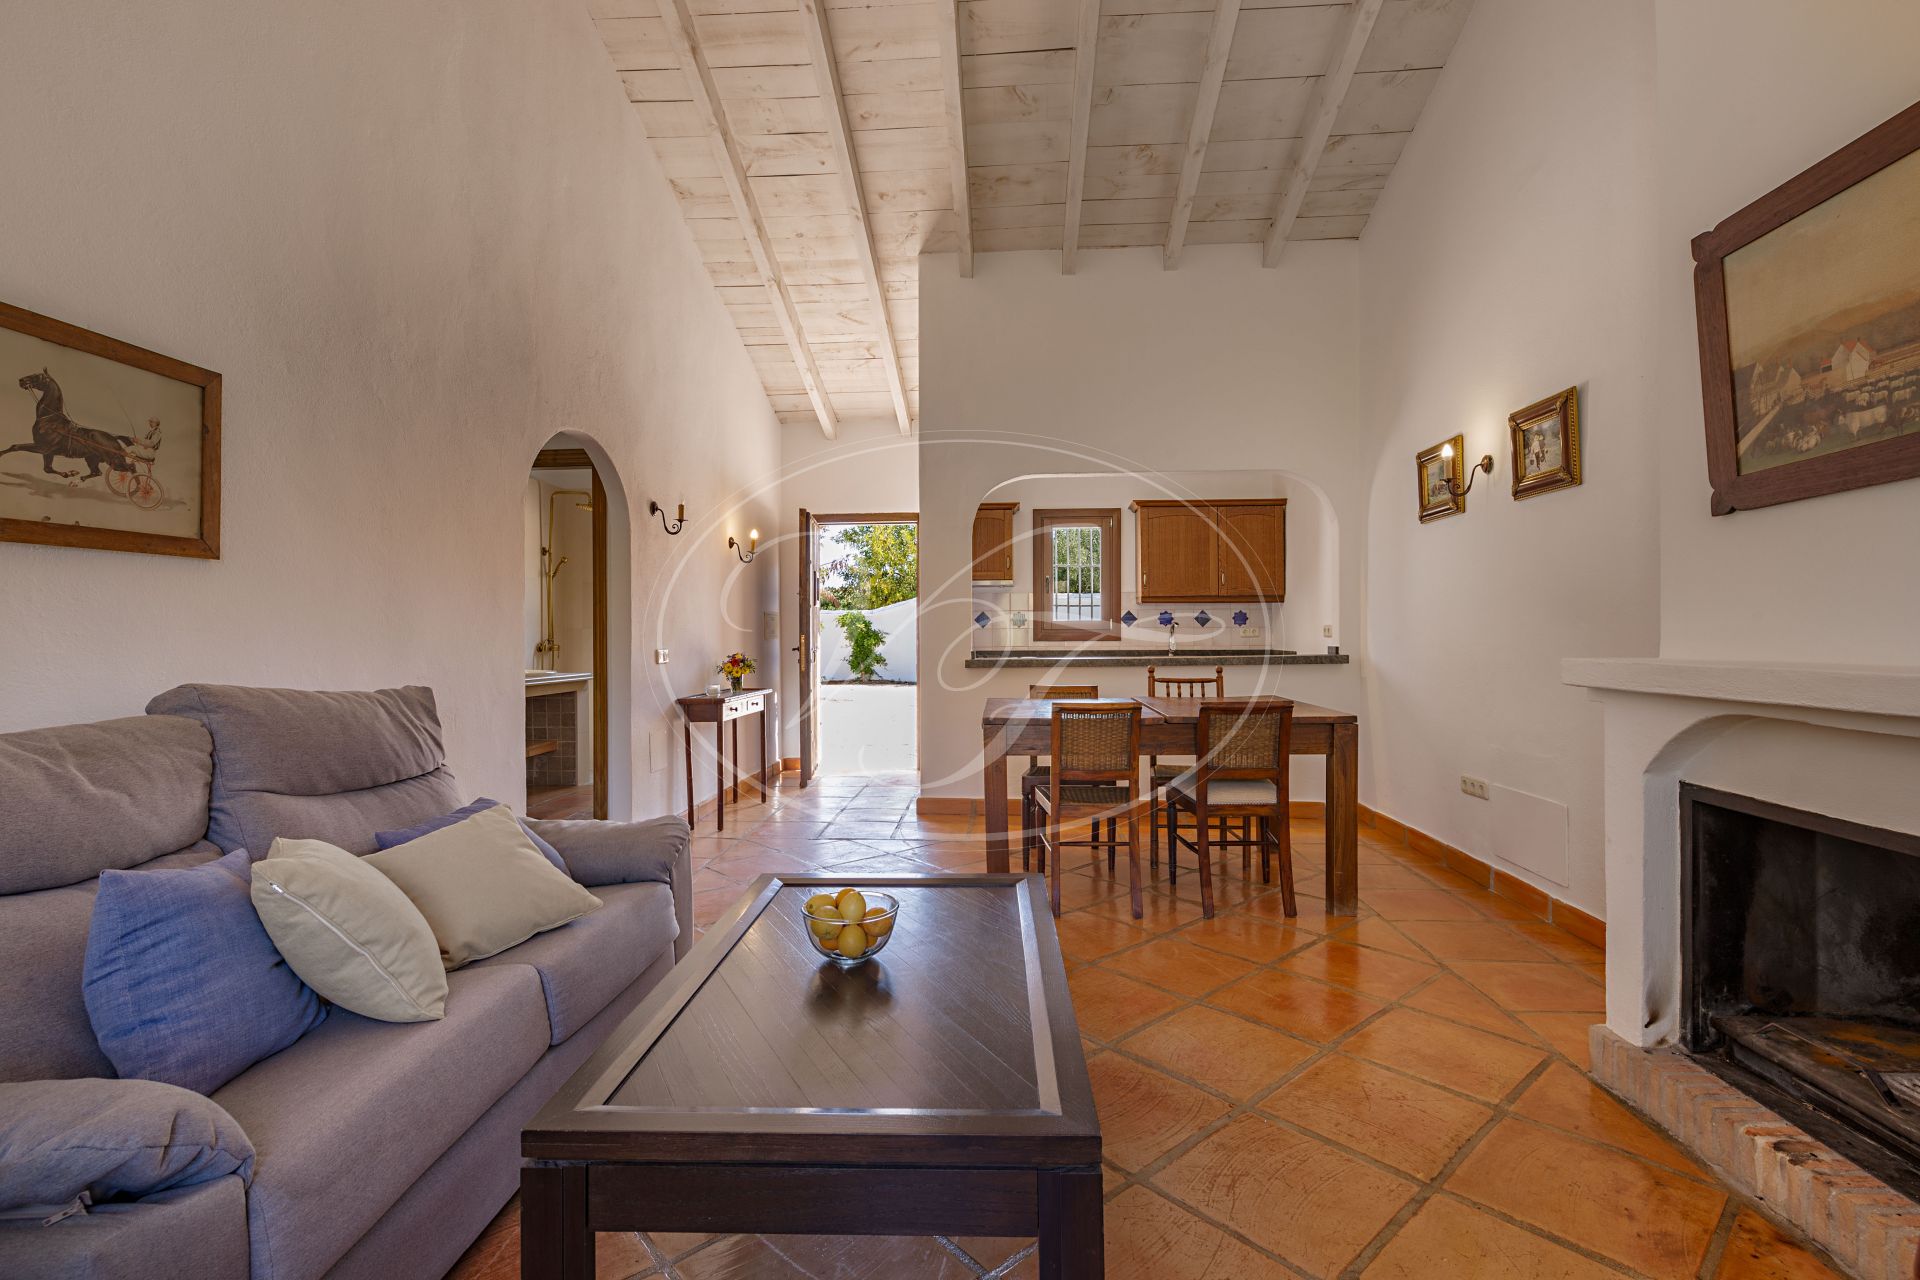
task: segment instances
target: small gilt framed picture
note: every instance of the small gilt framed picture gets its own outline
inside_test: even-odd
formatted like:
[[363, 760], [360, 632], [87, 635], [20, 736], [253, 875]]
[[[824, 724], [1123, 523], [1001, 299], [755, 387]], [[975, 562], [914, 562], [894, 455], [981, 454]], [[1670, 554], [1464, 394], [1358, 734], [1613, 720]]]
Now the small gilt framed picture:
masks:
[[1577, 388], [1569, 388], [1514, 413], [1509, 419], [1512, 451], [1512, 496], [1517, 500], [1582, 484]]
[[1461, 434], [1418, 452], [1416, 459], [1419, 501], [1418, 520], [1424, 523], [1465, 512], [1464, 438]]

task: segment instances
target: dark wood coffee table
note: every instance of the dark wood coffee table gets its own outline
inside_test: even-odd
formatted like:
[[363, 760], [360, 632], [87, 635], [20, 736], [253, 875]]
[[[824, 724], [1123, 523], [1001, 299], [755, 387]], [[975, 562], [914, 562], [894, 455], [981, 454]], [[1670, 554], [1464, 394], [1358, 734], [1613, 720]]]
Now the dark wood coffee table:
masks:
[[[595, 1231], [1038, 1236], [1041, 1274], [1053, 1280], [1103, 1275], [1101, 1136], [1058, 945], [1040, 878], [1007, 875], [902, 878], [761, 877], [523, 1131], [522, 1276], [528, 1280], [593, 1277]], [[888, 949], [860, 968], [844, 971], [817, 956], [803, 936], [801, 903], [819, 889], [851, 886], [893, 892], [902, 905]]]

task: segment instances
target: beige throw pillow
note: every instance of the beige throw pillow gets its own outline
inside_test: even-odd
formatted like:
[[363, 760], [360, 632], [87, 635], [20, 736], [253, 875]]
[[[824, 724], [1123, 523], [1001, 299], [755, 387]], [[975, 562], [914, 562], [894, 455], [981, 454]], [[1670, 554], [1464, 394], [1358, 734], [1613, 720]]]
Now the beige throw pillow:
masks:
[[427, 919], [448, 970], [499, 953], [535, 935], [567, 923], [601, 906], [600, 900], [575, 883], [540, 854], [507, 806], [497, 805], [453, 825], [364, 858], [365, 862], [390, 878]]
[[422, 1022], [443, 1018], [449, 982], [429, 922], [392, 881], [351, 853], [317, 840], [275, 839], [268, 857], [252, 866], [251, 899], [267, 933], [295, 973], [321, 996], [354, 1013], [386, 1022]]

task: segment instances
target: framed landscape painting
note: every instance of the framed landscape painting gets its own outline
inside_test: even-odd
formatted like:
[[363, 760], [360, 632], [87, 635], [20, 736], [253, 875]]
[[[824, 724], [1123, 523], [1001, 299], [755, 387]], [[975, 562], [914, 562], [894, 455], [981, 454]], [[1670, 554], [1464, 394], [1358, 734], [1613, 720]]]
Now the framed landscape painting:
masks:
[[0, 302], [0, 540], [218, 559], [221, 378], [219, 374]]
[[1514, 413], [1509, 419], [1512, 453], [1512, 497], [1521, 499], [1581, 484], [1580, 432], [1577, 388], [1569, 388]]
[[1456, 436], [1417, 453], [1416, 462], [1419, 499], [1418, 518], [1423, 524], [1465, 511], [1465, 495], [1455, 491], [1464, 487], [1464, 436]]
[[1920, 476], [1920, 104], [1915, 104], [1694, 240], [1696, 302], [1713, 515]]

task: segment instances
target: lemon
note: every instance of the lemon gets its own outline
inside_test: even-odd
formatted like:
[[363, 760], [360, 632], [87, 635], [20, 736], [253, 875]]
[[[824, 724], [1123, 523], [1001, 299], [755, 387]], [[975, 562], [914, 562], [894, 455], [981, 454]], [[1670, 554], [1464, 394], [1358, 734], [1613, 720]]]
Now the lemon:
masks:
[[864, 896], [854, 889], [842, 890], [837, 899], [837, 909], [842, 919], [850, 923], [863, 920], [867, 913], [867, 905]]
[[895, 920], [887, 915], [885, 908], [875, 907], [868, 910], [861, 925], [870, 936], [877, 939], [891, 933]]
[[804, 912], [810, 916], [824, 916], [833, 913], [836, 908], [836, 895], [831, 893], [818, 893], [807, 899], [804, 905]]
[[807, 923], [809, 929], [815, 937], [830, 945], [842, 928], [842, 923], [836, 920], [809, 919]]
[[836, 948], [842, 956], [852, 959], [861, 957], [869, 947], [868, 935], [860, 924], [848, 924], [839, 933]]

